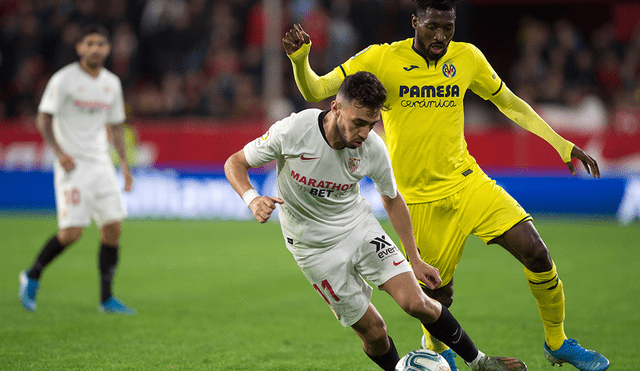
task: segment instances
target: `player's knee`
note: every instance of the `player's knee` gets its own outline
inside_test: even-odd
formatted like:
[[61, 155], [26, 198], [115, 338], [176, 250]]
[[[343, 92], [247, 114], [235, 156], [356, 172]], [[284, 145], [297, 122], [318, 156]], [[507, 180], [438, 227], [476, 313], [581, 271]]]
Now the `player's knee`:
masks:
[[381, 355], [387, 352], [389, 348], [389, 338], [386, 326], [385, 324], [384, 326], [371, 328], [364, 336], [361, 335], [362, 340], [363, 344], [363, 348], [366, 353], [370, 355]]
[[111, 245], [118, 245], [120, 236], [121, 234], [122, 226], [121, 222], [117, 221], [119, 222], [114, 222], [103, 225], [100, 229], [101, 239], [102, 241]]
[[539, 236], [530, 238], [527, 242], [527, 246], [528, 245], [526, 249], [527, 253], [523, 258], [525, 266], [529, 269], [533, 271], [546, 271], [552, 268], [552, 264], [550, 254], [548, 249], [542, 240]]
[[416, 298], [408, 302], [403, 306], [403, 310], [408, 314], [413, 317], [425, 322], [429, 323], [435, 321], [438, 317], [438, 309], [437, 305], [433, 299], [431, 299], [425, 295], [420, 295]]
[[59, 231], [57, 236], [59, 241], [62, 246], [68, 246], [78, 241], [82, 235], [82, 228], [78, 227], [73, 227], [71, 228], [66, 228]]
[[369, 323], [369, 325], [365, 328], [361, 328], [357, 329], [357, 330], [364, 341], [369, 344], [374, 344], [386, 341], [388, 337], [388, 332], [386, 324], [382, 318], [379, 318]]
[[385, 323], [383, 322], [381, 326], [377, 326], [373, 328], [368, 338], [371, 343], [378, 343], [385, 342], [388, 338], [388, 333], [387, 328]]

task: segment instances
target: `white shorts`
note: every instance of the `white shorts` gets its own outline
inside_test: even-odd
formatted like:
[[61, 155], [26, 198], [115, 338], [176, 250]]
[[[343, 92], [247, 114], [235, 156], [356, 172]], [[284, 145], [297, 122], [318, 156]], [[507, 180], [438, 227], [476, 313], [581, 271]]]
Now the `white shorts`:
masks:
[[341, 324], [346, 327], [353, 325], [364, 315], [370, 303], [372, 288], [365, 280], [378, 287], [382, 285], [394, 276], [406, 272], [413, 272], [400, 250], [386, 233], [372, 213], [360, 224], [342, 241], [332, 246], [324, 248], [314, 248], [305, 244], [301, 241], [296, 241], [285, 235], [287, 247], [294, 257], [298, 265], [307, 279], [330, 307]]
[[92, 218], [99, 227], [111, 221], [118, 221], [126, 218], [127, 213], [122, 201], [118, 185], [116, 180], [115, 169], [111, 162], [91, 162], [75, 159], [76, 168], [68, 174], [56, 160], [54, 164], [54, 183], [58, 221], [58, 227], [62, 229], [70, 227], [85, 227], [91, 225]]

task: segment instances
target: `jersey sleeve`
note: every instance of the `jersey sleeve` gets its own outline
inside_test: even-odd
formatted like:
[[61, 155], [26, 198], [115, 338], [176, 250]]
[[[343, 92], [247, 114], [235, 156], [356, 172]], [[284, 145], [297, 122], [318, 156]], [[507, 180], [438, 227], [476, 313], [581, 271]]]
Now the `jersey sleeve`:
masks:
[[571, 162], [571, 155], [574, 145], [572, 142], [568, 141], [554, 131], [535, 111], [532, 107], [523, 100], [514, 94], [505, 85], [503, 93], [491, 100], [503, 114], [526, 130], [539, 136], [553, 146], [561, 157], [564, 162]]
[[378, 193], [394, 198], [397, 196], [398, 192], [394, 174], [392, 168], [391, 161], [385, 145], [381, 138], [376, 133], [371, 133], [368, 140], [374, 145], [369, 149], [370, 157], [369, 161], [370, 167], [367, 175], [374, 183], [375, 188]]
[[114, 92], [115, 98], [113, 103], [108, 112], [107, 123], [112, 124], [119, 124], [123, 123], [126, 119], [123, 92], [122, 86], [119, 78], [116, 77], [114, 87], [116, 91]]
[[475, 60], [476, 71], [473, 80], [470, 85], [470, 89], [475, 93], [484, 99], [487, 100], [492, 98], [503, 92], [504, 88], [504, 84], [503, 82], [489, 63], [483, 53], [478, 48], [473, 45], [470, 45], [470, 49]]
[[378, 44], [374, 44], [369, 46], [362, 50], [334, 69], [334, 71], [340, 74], [342, 79], [349, 75], [353, 74], [359, 71], [366, 71], [378, 75], [379, 64], [382, 59], [381, 54], [383, 50], [382, 45]]
[[281, 133], [281, 126], [283, 125], [283, 121], [290, 119], [288, 117], [273, 124], [265, 134], [246, 144], [244, 148], [245, 157], [248, 163], [253, 167], [260, 167], [279, 157], [283, 151], [283, 137]]
[[319, 101], [334, 95], [337, 93], [342, 82], [343, 77], [334, 70], [322, 76], [318, 76], [311, 68], [308, 57], [309, 55], [311, 43], [304, 45], [297, 51], [288, 56], [293, 66], [294, 77], [297, 86], [306, 101], [314, 102]]
[[38, 109], [41, 112], [47, 113], [53, 116], [58, 114], [64, 100], [65, 94], [63, 80], [63, 75], [59, 73], [55, 73], [50, 79], [47, 84], [40, 102]]

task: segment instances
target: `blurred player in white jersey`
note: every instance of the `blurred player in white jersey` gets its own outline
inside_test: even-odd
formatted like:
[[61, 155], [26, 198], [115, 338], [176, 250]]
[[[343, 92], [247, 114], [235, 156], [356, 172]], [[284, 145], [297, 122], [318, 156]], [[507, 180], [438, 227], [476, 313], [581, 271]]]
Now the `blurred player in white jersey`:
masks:
[[127, 162], [123, 128], [125, 119], [124, 100], [120, 79], [103, 66], [111, 50], [108, 33], [104, 27], [97, 25], [85, 27], [82, 37], [75, 46], [80, 60], [62, 68], [51, 77], [42, 98], [36, 120], [36, 124], [44, 139], [58, 157], [54, 165], [54, 183], [58, 222], [58, 233], [46, 242], [32, 266], [20, 273], [20, 300], [27, 311], [36, 311], [36, 296], [42, 271], [61, 253], [81, 237], [83, 228], [90, 226], [93, 220], [99, 228], [100, 234], [99, 269], [101, 280], [101, 299], [97, 309], [101, 312], [124, 314], [134, 314], [135, 310], [127, 306], [112, 295], [112, 280], [118, 261], [119, 240], [121, 233], [121, 222], [127, 215], [116, 180], [116, 173], [108, 151], [107, 129], [120, 161], [120, 166], [125, 182], [124, 189], [128, 192], [132, 189], [133, 179]]
[[[370, 72], [359, 72], [345, 78], [329, 111], [310, 109], [294, 114], [274, 124], [265, 135], [251, 142], [225, 162], [225, 173], [230, 183], [247, 204], [258, 221], [265, 223], [279, 203], [281, 226], [286, 245], [309, 282], [331, 308], [341, 324], [354, 330], [361, 339], [365, 353], [384, 370], [394, 370], [399, 357], [383, 319], [370, 301], [372, 290], [365, 279], [390, 294], [403, 310], [423, 323], [426, 328], [437, 333], [436, 337], [450, 346], [475, 370], [526, 370], [525, 364], [514, 358], [484, 356], [446, 308], [423, 293], [415, 277], [435, 289], [441, 282], [438, 271], [421, 260], [413, 234], [410, 216], [402, 195], [398, 192], [388, 153], [382, 139], [371, 130], [379, 122], [387, 95], [384, 85]], [[367, 201], [360, 195], [358, 182], [365, 176], [371, 178], [381, 196], [384, 207], [412, 262], [413, 268], [375, 218]], [[273, 160], [277, 161], [277, 185], [279, 197], [261, 196], [252, 188], [248, 174], [248, 168], [261, 166]]]

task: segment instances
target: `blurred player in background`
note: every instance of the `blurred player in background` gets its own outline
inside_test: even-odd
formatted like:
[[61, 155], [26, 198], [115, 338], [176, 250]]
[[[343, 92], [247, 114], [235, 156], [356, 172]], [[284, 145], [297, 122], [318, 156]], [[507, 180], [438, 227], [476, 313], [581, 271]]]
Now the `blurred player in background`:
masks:
[[121, 233], [121, 222], [127, 215], [116, 180], [115, 168], [110, 158], [107, 131], [120, 160], [120, 166], [125, 182], [124, 189], [128, 192], [132, 189], [133, 180], [127, 161], [123, 124], [125, 120], [124, 101], [120, 79], [103, 66], [111, 50], [108, 33], [104, 27], [95, 25], [86, 28], [81, 39], [76, 45], [79, 61], [66, 66], [54, 74], [48, 83], [40, 104], [36, 124], [46, 142], [53, 150], [58, 160], [54, 165], [54, 182], [59, 232], [46, 242], [32, 266], [20, 273], [20, 298], [23, 305], [28, 311], [35, 311], [37, 307], [36, 297], [42, 272], [57, 256], [81, 237], [83, 229], [91, 225], [92, 219], [99, 227], [100, 234], [99, 267], [101, 282], [101, 299], [97, 309], [101, 312], [124, 314], [134, 314], [135, 310], [127, 306], [112, 295], [112, 281], [118, 261], [119, 240]]
[[[384, 320], [370, 301], [372, 290], [365, 279], [390, 294], [407, 313], [416, 318], [435, 336], [454, 348], [473, 370], [526, 370], [526, 366], [516, 358], [488, 357], [478, 350], [463, 329], [445, 307], [422, 292], [415, 276], [434, 290], [441, 282], [437, 270], [421, 261], [412, 231], [410, 216], [402, 195], [398, 192], [388, 153], [381, 138], [371, 131], [380, 120], [387, 94], [385, 88], [375, 76], [367, 72], [360, 72], [345, 78], [329, 111], [310, 109], [294, 114], [274, 124], [265, 135], [251, 142], [228, 159], [225, 165], [225, 173], [230, 183], [246, 203], [258, 221], [265, 223], [276, 206], [280, 204], [280, 222], [286, 245], [307, 279], [329, 305], [342, 325], [352, 327], [361, 339], [365, 353], [384, 370], [394, 370], [400, 358], [386, 328]], [[384, 207], [409, 256], [415, 258], [414, 271], [375, 218], [367, 201], [360, 196], [358, 182], [365, 176], [370, 177], [381, 196]], [[261, 166], [276, 159], [278, 169], [277, 186], [280, 198], [260, 195], [252, 188], [248, 174], [248, 168]]]
[[[553, 364], [569, 363], [581, 370], [606, 370], [610, 362], [597, 352], [584, 349], [575, 340], [567, 338], [564, 331], [565, 303], [563, 287], [550, 253], [534, 226], [530, 215], [508, 194], [482, 171], [467, 149], [464, 133], [463, 97], [468, 89], [497, 106], [499, 110], [522, 127], [541, 137], [554, 147], [573, 175], [577, 172], [570, 159], [577, 158], [594, 177], [600, 177], [598, 165], [588, 154], [553, 131], [528, 104], [512, 93], [498, 76], [479, 49], [469, 43], [453, 42], [457, 0], [414, 0], [417, 9], [411, 20], [415, 37], [389, 44], [371, 45], [321, 78], [311, 69], [308, 59], [311, 43], [309, 36], [298, 23], [284, 37], [283, 46], [292, 62], [297, 85], [307, 101], [318, 101], [334, 95], [345, 76], [360, 71], [368, 71], [376, 75], [390, 92], [387, 102], [391, 109], [382, 113], [387, 145], [400, 190], [408, 205], [422, 259], [440, 271], [443, 285], [435, 290], [423, 286], [427, 294], [449, 308], [453, 299], [453, 276], [468, 236], [473, 233], [488, 244], [500, 244], [523, 264], [529, 287], [536, 300], [545, 330], [544, 355]], [[423, 346], [441, 353], [457, 371], [451, 350], [435, 339], [424, 329]]]

